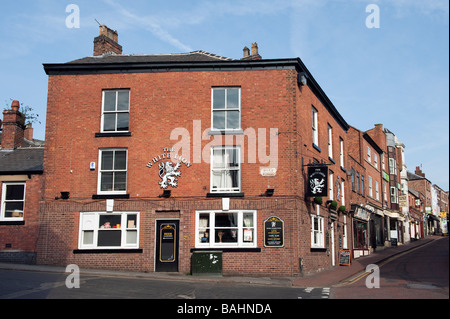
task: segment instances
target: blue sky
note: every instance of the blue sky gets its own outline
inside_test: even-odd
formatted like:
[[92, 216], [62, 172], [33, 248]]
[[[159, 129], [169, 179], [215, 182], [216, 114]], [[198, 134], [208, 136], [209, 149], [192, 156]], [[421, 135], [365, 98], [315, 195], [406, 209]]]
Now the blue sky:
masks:
[[[224, 56], [239, 59], [244, 46], [250, 47], [252, 42], [257, 42], [262, 58], [301, 58], [315, 78], [349, 124], [361, 130], [367, 130], [380, 123], [393, 132], [406, 146], [406, 161], [409, 172], [421, 165], [428, 179], [445, 190], [449, 189], [449, 6], [448, 0], [271, 0], [172, 1], [116, 0], [77, 1], [45, 0], [27, 1], [3, 1], [0, 5], [0, 102], [3, 108], [10, 105], [11, 98], [30, 106], [39, 114], [41, 123], [34, 123], [36, 138], [44, 139], [47, 86], [47, 77], [41, 64], [65, 62], [92, 55], [94, 37], [98, 35], [98, 21], [118, 31], [124, 54], [164, 54], [203, 50]], [[65, 22], [68, 15], [66, 8], [70, 3], [80, 7], [80, 28], [67, 28]], [[372, 12], [365, 12], [368, 4], [376, 4], [380, 10], [380, 28], [368, 28], [365, 21]]]

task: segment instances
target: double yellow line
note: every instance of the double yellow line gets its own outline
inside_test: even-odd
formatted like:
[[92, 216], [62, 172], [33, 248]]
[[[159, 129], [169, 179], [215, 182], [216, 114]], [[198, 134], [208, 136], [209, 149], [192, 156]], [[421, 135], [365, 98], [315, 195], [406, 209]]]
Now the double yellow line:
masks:
[[[422, 248], [435, 242], [435, 240], [429, 242], [419, 246], [400, 253], [390, 257], [384, 260], [377, 264], [374, 265], [376, 265], [380, 268], [384, 265], [406, 254], [410, 253], [414, 251]], [[373, 269], [372, 272], [362, 271], [351, 277], [334, 286], [335, 287], [339, 287], [351, 285], [355, 283], [373, 272]]]

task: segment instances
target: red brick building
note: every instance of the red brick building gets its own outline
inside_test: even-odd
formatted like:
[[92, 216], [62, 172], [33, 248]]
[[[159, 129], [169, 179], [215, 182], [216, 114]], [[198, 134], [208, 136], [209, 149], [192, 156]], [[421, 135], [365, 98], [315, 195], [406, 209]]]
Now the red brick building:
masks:
[[25, 116], [19, 111], [20, 105], [19, 101], [14, 100], [10, 109], [3, 111], [3, 122], [0, 121], [0, 228], [0, 262], [8, 262], [32, 264], [36, 262], [36, 254], [39, 224], [39, 202], [41, 198], [43, 186], [43, 163], [44, 145], [43, 141], [33, 139], [33, 129], [30, 124], [25, 125]]
[[[49, 77], [45, 155], [45, 197], [41, 207], [41, 225], [38, 252], [38, 263], [59, 265], [76, 264], [81, 267], [149, 271], [191, 271], [197, 253], [213, 251], [221, 257], [223, 274], [292, 276], [317, 271], [337, 265], [339, 250], [348, 246], [347, 207], [348, 187], [346, 155], [348, 125], [299, 58], [291, 59], [261, 59], [255, 42], [251, 50], [244, 48], [244, 59], [236, 60], [201, 51], [167, 55], [124, 55], [117, 41], [117, 33], [103, 26], [94, 42], [94, 56], [62, 64], [45, 64], [44, 68]], [[329, 179], [327, 196], [306, 197], [307, 169], [315, 163], [327, 164]]]

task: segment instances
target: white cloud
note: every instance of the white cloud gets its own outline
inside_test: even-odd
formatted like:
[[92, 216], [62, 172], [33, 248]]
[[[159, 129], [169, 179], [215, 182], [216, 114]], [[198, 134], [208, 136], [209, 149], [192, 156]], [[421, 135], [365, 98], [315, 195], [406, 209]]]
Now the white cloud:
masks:
[[168, 43], [181, 50], [186, 51], [192, 51], [192, 48], [174, 37], [159, 24], [156, 19], [150, 16], [140, 16], [131, 12], [116, 2], [112, 0], [103, 0], [108, 4], [114, 7], [125, 20], [129, 24], [135, 26], [133, 27], [139, 26], [144, 28], [152, 33], [157, 37], [163, 41]]

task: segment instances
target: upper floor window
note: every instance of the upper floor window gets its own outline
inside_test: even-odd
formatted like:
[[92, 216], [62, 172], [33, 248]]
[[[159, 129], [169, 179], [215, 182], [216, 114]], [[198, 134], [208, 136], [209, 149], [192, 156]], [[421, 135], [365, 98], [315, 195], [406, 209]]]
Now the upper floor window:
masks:
[[129, 131], [129, 121], [130, 99], [130, 90], [103, 90], [102, 121], [102, 132], [124, 132]]
[[215, 130], [225, 131], [228, 130], [239, 130], [241, 127], [241, 92], [240, 88], [212, 88], [212, 129]]
[[1, 209], [0, 220], [5, 220], [9, 221], [16, 220], [23, 220], [24, 213], [25, 195], [25, 183], [21, 182], [16, 183], [10, 182], [12, 183], [3, 183], [2, 190], [1, 205]]
[[313, 106], [312, 108], [312, 129], [313, 145], [314, 143], [317, 147], [318, 145], [318, 111]]
[[340, 138], [340, 163], [341, 167], [345, 168], [344, 167], [344, 142], [342, 138]]
[[240, 192], [240, 148], [235, 146], [220, 146], [218, 147], [213, 147], [211, 153], [211, 192]]
[[328, 126], [328, 154], [329, 158], [333, 159], [333, 151], [332, 134], [332, 128], [329, 124]]
[[98, 192], [100, 194], [126, 194], [127, 178], [127, 149], [101, 149], [99, 157], [99, 163]]
[[396, 160], [393, 158], [389, 158], [389, 170], [390, 174], [396, 175], [397, 171], [396, 173], [397, 168], [396, 165]]
[[367, 158], [368, 162], [371, 162], [371, 151], [370, 147], [367, 147]]

